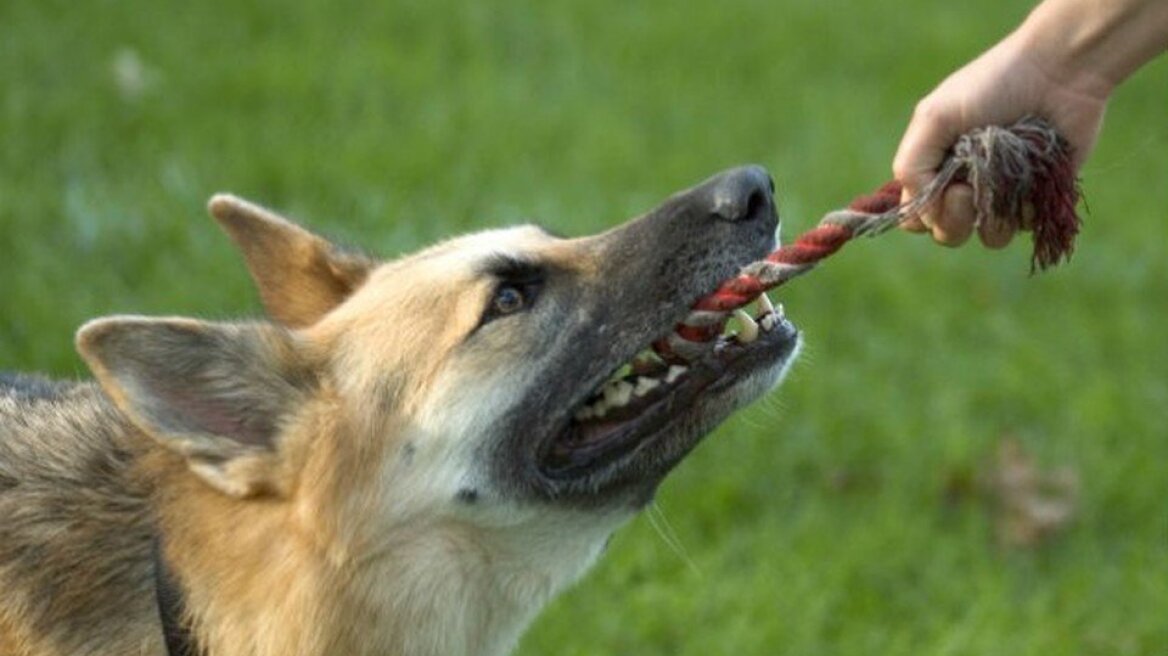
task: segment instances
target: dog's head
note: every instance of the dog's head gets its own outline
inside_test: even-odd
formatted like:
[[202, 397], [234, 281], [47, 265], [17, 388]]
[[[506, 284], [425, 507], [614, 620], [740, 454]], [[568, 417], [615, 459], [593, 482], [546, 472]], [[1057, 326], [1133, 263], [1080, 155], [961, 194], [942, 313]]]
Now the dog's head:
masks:
[[226, 195], [211, 200], [211, 211], [241, 248], [273, 323], [217, 324], [182, 319], [108, 318], [92, 322], [79, 331], [78, 347], [109, 395], [141, 429], [186, 458], [191, 471], [221, 491], [236, 497], [321, 495], [319, 501], [361, 510], [365, 522], [376, 507], [401, 518], [491, 515], [490, 508], [561, 508], [567, 511], [619, 515], [643, 505], [666, 474], [719, 422], [775, 385], [797, 352], [800, 335], [784, 318], [771, 316], [753, 342], [724, 336], [708, 356], [693, 362], [666, 364], [644, 354], [652, 342], [668, 334], [698, 298], [774, 248], [777, 220], [771, 178], [758, 166], [731, 170], [670, 198], [654, 211], [599, 235], [567, 240], [530, 225], [471, 234], [383, 264], [346, 251], [263, 209]]

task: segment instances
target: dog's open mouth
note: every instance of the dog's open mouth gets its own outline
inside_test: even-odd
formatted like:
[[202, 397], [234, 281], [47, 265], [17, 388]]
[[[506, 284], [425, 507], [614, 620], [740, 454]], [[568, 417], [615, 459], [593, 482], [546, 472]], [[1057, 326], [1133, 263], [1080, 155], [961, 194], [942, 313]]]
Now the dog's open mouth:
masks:
[[547, 475], [557, 478], [572, 478], [618, 460], [663, 431], [676, 419], [695, 407], [702, 396], [725, 390], [755, 371], [786, 359], [798, 343], [798, 330], [786, 317], [781, 305], [774, 307], [764, 293], [756, 301], [756, 309], [743, 308], [735, 313], [735, 320], [712, 344], [712, 348], [702, 357], [684, 364], [663, 362], [650, 347], [619, 368], [575, 409], [568, 425], [548, 446], [542, 459], [542, 467]]

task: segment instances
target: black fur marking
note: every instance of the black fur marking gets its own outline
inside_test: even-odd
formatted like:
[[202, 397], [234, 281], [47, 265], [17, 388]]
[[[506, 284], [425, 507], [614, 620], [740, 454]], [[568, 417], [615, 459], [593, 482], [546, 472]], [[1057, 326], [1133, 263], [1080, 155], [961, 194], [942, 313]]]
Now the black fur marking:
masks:
[[186, 612], [185, 596], [178, 582], [165, 559], [160, 541], [156, 539], [154, 545], [154, 563], [156, 599], [163, 631], [164, 642], [169, 656], [196, 656], [201, 653], [192, 631], [183, 621]]
[[462, 488], [457, 493], [456, 497], [459, 502], [469, 505], [475, 504], [479, 499], [480, 495], [477, 489], [471, 488]]
[[546, 276], [543, 266], [537, 262], [502, 254], [498, 254], [486, 258], [478, 267], [482, 274], [491, 276], [503, 282], [518, 283], [529, 283], [542, 282]]

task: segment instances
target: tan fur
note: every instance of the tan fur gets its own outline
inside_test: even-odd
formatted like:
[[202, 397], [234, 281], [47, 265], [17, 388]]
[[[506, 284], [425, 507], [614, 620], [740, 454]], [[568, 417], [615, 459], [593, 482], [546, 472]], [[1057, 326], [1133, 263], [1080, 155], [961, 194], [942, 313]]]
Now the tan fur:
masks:
[[[385, 503], [408, 498], [418, 482], [398, 479], [385, 467], [408, 439], [417, 444], [417, 458], [445, 459], [452, 444], [425, 444], [429, 438], [418, 426], [434, 399], [453, 346], [473, 328], [491, 290], [468, 269], [476, 255], [496, 252], [499, 236], [506, 235], [509, 248], [571, 263], [572, 248], [553, 247], [540, 230], [522, 228], [461, 238], [372, 271], [366, 285], [346, 303], [300, 334], [309, 351], [329, 354], [336, 384], [347, 388], [342, 396], [326, 395], [299, 413], [296, 430], [285, 436], [282, 457], [298, 463], [299, 478], [288, 486], [295, 503], [237, 503], [173, 471], [158, 478], [184, 481], [162, 509], [162, 531], [174, 545], [198, 545], [194, 550], [169, 552], [189, 589], [190, 602], [206, 629], [205, 637], [212, 654], [415, 654], [497, 653], [509, 647], [515, 630], [511, 629], [504, 644], [492, 648], [490, 636], [498, 631], [492, 612], [511, 625], [516, 611], [501, 612], [499, 588], [516, 587], [526, 606], [530, 597], [546, 599], [577, 572], [556, 581], [553, 573], [526, 573], [531, 555], [504, 534], [524, 527], [509, 527], [495, 535], [443, 514], [441, 508], [395, 508]], [[493, 356], [458, 365], [459, 380], [489, 378], [489, 370], [506, 361], [511, 343], [487, 350]], [[469, 588], [483, 590], [478, 612], [454, 619], [442, 607]], [[373, 398], [397, 410], [390, 419], [382, 415], [380, 406], [345, 406], [338, 398]], [[418, 565], [446, 551], [458, 566], [453, 572]], [[369, 523], [370, 509], [380, 507], [385, 524]], [[490, 571], [509, 559], [516, 573]], [[583, 558], [591, 562], [598, 546], [591, 542]], [[411, 644], [414, 636], [427, 636], [434, 644]], [[277, 533], [292, 538], [273, 545], [269, 536]], [[404, 524], [414, 528], [402, 539], [396, 529]], [[388, 598], [382, 589], [386, 580], [396, 582]], [[385, 316], [406, 316], [408, 321], [384, 321]], [[289, 626], [285, 617], [306, 618]], [[221, 562], [237, 564], [223, 573]], [[321, 440], [320, 436], [334, 436], [345, 441]], [[452, 621], [468, 625], [459, 632]], [[531, 611], [518, 611], [524, 621]]]
[[211, 200], [209, 207], [211, 213], [242, 251], [265, 306], [272, 318], [290, 327], [309, 326], [334, 307], [361, 285], [374, 263], [358, 255], [344, 253], [331, 244], [265, 209], [229, 195], [218, 195]]
[[[394, 507], [418, 481], [396, 478], [393, 469], [404, 442], [415, 441], [416, 458], [443, 459], [454, 446], [431, 440], [421, 425], [437, 403], [434, 392], [450, 364], [450, 351], [475, 325], [492, 289], [469, 268], [480, 257], [505, 248], [554, 260], [567, 269], [588, 269], [585, 244], [559, 245], [532, 227], [467, 236], [374, 269], [351, 299], [330, 282], [313, 290], [314, 282], [340, 269], [321, 239], [267, 214], [245, 229], [238, 213], [250, 210], [219, 198], [213, 206], [217, 217], [238, 221], [233, 235], [240, 244], [270, 312], [294, 325], [324, 317], [295, 336], [303, 352], [326, 362], [328, 382], [316, 400], [299, 409], [282, 437], [278, 459], [257, 454], [230, 475], [239, 487], [213, 486], [189, 474], [190, 464], [181, 454], [154, 446], [119, 418], [117, 440], [137, 441], [146, 452], [124, 474], [155, 490], [151, 498], [170, 558], [183, 583], [202, 638], [210, 653], [267, 656], [302, 654], [413, 654], [500, 653], [508, 648], [537, 605], [582, 572], [584, 564], [565, 574], [530, 571], [532, 554], [512, 535], [530, 518], [518, 517], [515, 525], [485, 530], [435, 509]], [[111, 399], [148, 435], [159, 430], [143, 419], [97, 349], [104, 332], [123, 328], [123, 319], [89, 325], [79, 335], [78, 346]], [[517, 340], [475, 353], [446, 384], [497, 377], [499, 366], [521, 343]], [[585, 519], [580, 523], [598, 526], [579, 557], [586, 565], [597, 555], [600, 543], [618, 520]], [[141, 634], [125, 642], [151, 641], [148, 653], [159, 653], [150, 603], [139, 603]], [[470, 586], [482, 590], [477, 604], [454, 617], [441, 608]], [[346, 388], [346, 398], [381, 398], [380, 404], [346, 405], [327, 390], [336, 384]], [[29, 654], [75, 653], [65, 645], [21, 643]], [[449, 552], [458, 568], [451, 571], [418, 565]], [[286, 262], [274, 250], [251, 243], [272, 238], [275, 225], [277, 244], [291, 254]], [[21, 640], [6, 621], [0, 639]], [[406, 524], [414, 529], [403, 539], [394, 530]], [[188, 320], [174, 320], [197, 331], [204, 325]], [[505, 629], [498, 644], [491, 643], [501, 621]], [[134, 514], [147, 520], [146, 499]], [[382, 514], [389, 521], [369, 522], [370, 514]], [[410, 320], [384, 321], [385, 316], [403, 316]], [[505, 610], [509, 594], [516, 609]], [[385, 581], [397, 582], [387, 595]], [[273, 474], [273, 461], [285, 469]]]
[[[608, 285], [644, 283], [635, 254], [642, 233], [611, 233], [584, 239], [557, 239], [532, 226], [470, 234], [384, 265], [344, 251], [268, 211], [230, 196], [216, 196], [210, 210], [240, 248], [274, 323], [219, 324], [176, 318], [113, 317], [90, 322], [78, 332], [77, 346], [99, 383], [59, 384], [22, 379], [0, 388], [0, 655], [164, 654], [154, 592], [152, 545], [160, 539], [199, 642], [213, 656], [505, 655], [539, 608], [593, 564], [610, 535], [636, 508], [625, 501], [581, 507], [508, 491], [488, 464], [498, 448], [484, 428], [541, 395], [532, 374], [555, 369], [554, 359], [573, 352], [581, 335], [616, 330], [624, 313], [607, 314]], [[563, 296], [549, 299], [557, 323], [532, 320], [482, 327], [498, 285], [481, 268], [499, 255], [537, 261], [571, 284]], [[681, 317], [689, 301], [681, 299], [668, 317]], [[661, 321], [633, 317], [631, 327]], [[582, 293], [603, 303], [581, 304]], [[590, 377], [605, 373], [587, 362]], [[608, 356], [603, 339], [593, 349]]]

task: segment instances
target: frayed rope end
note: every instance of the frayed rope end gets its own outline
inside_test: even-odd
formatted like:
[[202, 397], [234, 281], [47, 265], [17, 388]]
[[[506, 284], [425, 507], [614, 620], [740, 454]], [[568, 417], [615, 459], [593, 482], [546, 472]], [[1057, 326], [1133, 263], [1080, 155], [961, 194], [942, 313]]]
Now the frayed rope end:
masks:
[[1039, 117], [1029, 116], [1006, 128], [990, 126], [973, 130], [959, 138], [935, 179], [912, 204], [918, 209], [935, 201], [952, 182], [966, 182], [972, 189], [977, 221], [1005, 222], [1016, 230], [1030, 230], [1033, 236], [1031, 273], [1046, 269], [1070, 258], [1081, 223], [1077, 210], [1080, 192], [1072, 160], [1071, 146], [1049, 123]]
[[[1026, 151], [1030, 168], [1034, 173], [1025, 203], [1033, 208], [1033, 222], [1028, 227], [1033, 233], [1034, 248], [1032, 258], [1031, 272], [1043, 270], [1071, 257], [1082, 221], [1076, 210], [1081, 193], [1072, 161], [1071, 147], [1066, 140], [1047, 124], [1041, 123], [1023, 131], [1018, 134], [1028, 145]], [[1027, 215], [1023, 205], [1021, 216]]]

